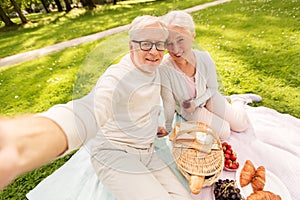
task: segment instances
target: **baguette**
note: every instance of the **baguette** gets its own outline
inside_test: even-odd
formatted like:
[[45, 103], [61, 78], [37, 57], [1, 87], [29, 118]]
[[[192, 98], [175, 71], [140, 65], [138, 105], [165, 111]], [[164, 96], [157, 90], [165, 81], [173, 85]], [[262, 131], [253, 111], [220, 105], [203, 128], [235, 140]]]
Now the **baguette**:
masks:
[[188, 184], [189, 182], [189, 187], [192, 193], [195, 194], [199, 194], [201, 190], [202, 186], [204, 182], [205, 177], [203, 176], [193, 175], [193, 174], [189, 177]]

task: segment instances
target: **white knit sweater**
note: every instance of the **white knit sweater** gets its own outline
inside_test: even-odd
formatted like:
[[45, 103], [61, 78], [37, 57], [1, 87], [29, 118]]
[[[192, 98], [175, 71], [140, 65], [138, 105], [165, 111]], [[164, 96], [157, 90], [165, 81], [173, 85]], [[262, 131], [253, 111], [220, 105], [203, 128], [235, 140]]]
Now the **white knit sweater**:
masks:
[[68, 151], [64, 153], [66, 154], [73, 150], [78, 148], [95, 136], [97, 132], [108, 139], [120, 143], [142, 148], [147, 147], [153, 142], [157, 132], [158, 122], [158, 115], [160, 111], [160, 78], [158, 73], [150, 74], [146, 74], [137, 69], [133, 64], [128, 53], [118, 64], [109, 67], [100, 78], [95, 88], [87, 95], [80, 99], [72, 101], [68, 103], [54, 106], [47, 111], [38, 115], [51, 119], [59, 125], [66, 134], [68, 142]]

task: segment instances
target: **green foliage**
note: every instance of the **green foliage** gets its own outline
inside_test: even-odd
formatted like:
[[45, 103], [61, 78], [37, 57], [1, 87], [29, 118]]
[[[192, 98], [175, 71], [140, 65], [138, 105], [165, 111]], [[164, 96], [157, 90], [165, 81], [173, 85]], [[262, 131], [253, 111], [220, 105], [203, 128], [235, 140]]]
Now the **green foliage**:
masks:
[[[269, 107], [285, 113], [300, 117], [300, 103], [299, 96], [300, 92], [299, 59], [298, 55], [300, 51], [299, 30], [300, 25], [299, 16], [299, 1], [291, 0], [274, 1], [276, 0], [234, 1], [193, 13], [197, 29], [196, 43], [199, 47], [209, 51], [216, 63], [222, 91], [226, 94], [253, 92], [260, 94], [263, 98], [263, 102], [255, 105]], [[66, 102], [74, 98], [78, 98], [90, 91], [97, 79], [109, 65], [117, 61], [127, 50], [127, 38], [126, 33], [121, 33], [102, 40], [70, 48], [63, 51], [17, 65], [0, 69], [0, 115], [13, 115], [19, 113], [44, 111], [54, 104]], [[22, 176], [5, 189], [0, 195], [0, 200], [14, 199], [19, 200], [25, 199], [25, 194], [71, 157], [67, 156], [46, 166]], [[24, 27], [18, 30], [5, 33], [17, 35], [12, 39], [5, 40], [0, 34], [1, 48], [4, 40], [11, 44], [19, 36], [22, 42], [38, 37], [35, 41], [42, 44], [36, 44], [35, 48], [48, 44], [44, 40], [52, 37], [41, 35], [52, 29], [48, 28], [41, 32], [44, 26], [40, 24], [33, 28]], [[99, 31], [99, 19], [109, 19], [103, 8], [102, 17], [93, 20], [92, 16], [99, 16], [100, 10], [90, 11], [84, 11], [83, 16], [91, 16], [85, 18], [90, 24], [89, 30], [93, 27]], [[133, 7], [127, 10], [122, 10], [123, 15], [117, 16], [125, 23], [126, 18], [132, 18], [140, 13], [138, 9], [145, 8], [146, 6], [136, 7], [131, 4], [122, 7]], [[166, 12], [167, 1], [147, 2], [147, 6], [160, 2], [163, 6], [156, 6], [155, 12], [160, 13]], [[62, 26], [59, 21], [64, 19], [66, 24], [71, 25], [69, 21], [74, 22], [80, 18], [57, 17], [58, 26]], [[57, 32], [57, 28], [53, 28], [52, 36], [68, 33], [68, 27], [64, 27], [63, 32]], [[110, 23], [117, 23], [117, 17], [113, 21], [101, 22], [105, 29], [111, 27]], [[84, 32], [83, 20], [79, 25], [78, 32]], [[168, 9], [179, 8], [178, 4], [174, 2], [174, 6]], [[182, 1], [188, 7], [190, 2]], [[106, 6], [107, 10], [112, 9], [112, 6]], [[24, 39], [22, 33], [28, 35]], [[50, 21], [50, 25], [56, 24]], [[36, 14], [37, 18], [42, 16]], [[115, 14], [119, 14], [116, 9]]]

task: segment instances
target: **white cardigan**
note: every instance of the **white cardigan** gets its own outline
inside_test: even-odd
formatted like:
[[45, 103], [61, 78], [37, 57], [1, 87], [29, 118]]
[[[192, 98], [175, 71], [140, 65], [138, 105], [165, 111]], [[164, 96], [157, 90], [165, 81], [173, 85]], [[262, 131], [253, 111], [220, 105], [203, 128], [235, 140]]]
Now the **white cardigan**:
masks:
[[189, 78], [181, 71], [177, 68], [171, 60], [172, 58], [168, 55], [166, 55], [162, 64], [159, 70], [161, 78], [161, 82], [162, 86], [161, 91], [161, 96], [163, 101], [164, 107], [164, 111], [166, 122], [166, 130], [171, 131], [173, 119], [175, 111], [187, 120], [190, 114], [185, 112], [181, 105], [184, 100], [193, 99], [197, 107], [205, 106], [207, 100], [214, 94], [218, 91], [218, 85], [215, 65], [211, 57], [208, 52], [193, 50], [196, 58], [196, 72], [194, 77], [195, 79], [196, 96], [190, 96], [189, 88], [187, 82]]

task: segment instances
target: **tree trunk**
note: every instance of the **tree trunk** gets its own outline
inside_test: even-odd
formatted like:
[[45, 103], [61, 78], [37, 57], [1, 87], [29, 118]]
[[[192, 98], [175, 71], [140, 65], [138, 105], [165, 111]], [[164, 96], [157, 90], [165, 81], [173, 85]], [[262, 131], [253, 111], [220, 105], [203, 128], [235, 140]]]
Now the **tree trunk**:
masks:
[[50, 10], [47, 5], [45, 1], [46, 0], [41, 0], [43, 6], [46, 12], [46, 13], [50, 13]]
[[117, 4], [117, 0], [113, 0], [113, 5], [116, 5]]
[[83, 4], [84, 6], [88, 6], [89, 10], [90, 9], [96, 8], [96, 6], [93, 1], [94, 0], [84, 0], [81, 2], [85, 2]]
[[60, 0], [54, 0], [58, 10], [58, 12], [62, 12], [63, 10], [62, 6], [60, 2]]
[[10, 19], [2, 8], [0, 4], [0, 17], [1, 19], [5, 24], [6, 27], [15, 25], [15, 23], [10, 20], [12, 19]]
[[21, 11], [19, 7], [15, 1], [16, 0], [10, 0], [10, 1], [12, 4], [15, 10], [18, 14], [19, 18], [21, 19], [22, 23], [23, 24], [27, 23], [27, 20]]
[[66, 12], [72, 11], [71, 10], [72, 8], [70, 3], [69, 0], [64, 0], [66, 7]]

